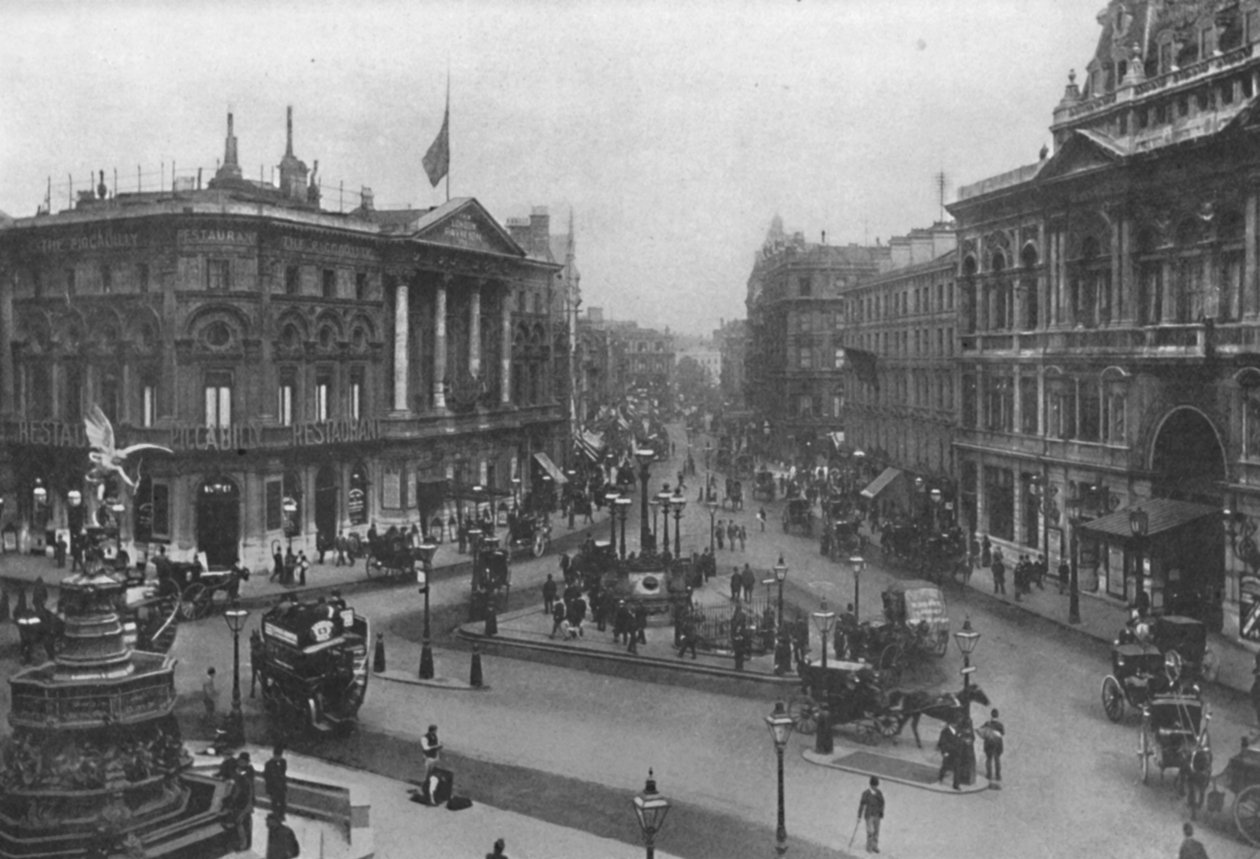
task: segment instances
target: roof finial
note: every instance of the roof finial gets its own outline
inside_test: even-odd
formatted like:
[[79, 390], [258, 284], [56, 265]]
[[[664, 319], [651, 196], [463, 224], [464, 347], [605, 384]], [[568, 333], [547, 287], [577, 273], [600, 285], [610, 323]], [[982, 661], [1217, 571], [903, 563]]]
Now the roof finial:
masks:
[[286, 156], [293, 157], [293, 108], [290, 104], [287, 108], [286, 125]]

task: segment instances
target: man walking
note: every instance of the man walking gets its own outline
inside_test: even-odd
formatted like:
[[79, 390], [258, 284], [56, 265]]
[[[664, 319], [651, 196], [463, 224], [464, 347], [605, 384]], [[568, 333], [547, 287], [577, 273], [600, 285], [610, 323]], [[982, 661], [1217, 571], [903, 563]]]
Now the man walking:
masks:
[[430, 725], [426, 734], [421, 737], [421, 748], [424, 756], [425, 776], [426, 782], [433, 769], [439, 764], [442, 745], [438, 738], [436, 725]]
[[866, 844], [866, 852], [880, 853], [878, 843], [881, 824], [885, 808], [885, 801], [882, 793], [879, 789], [879, 777], [871, 776], [869, 786], [863, 793], [860, 800], [858, 812], [858, 821], [865, 820], [867, 837]]
[[218, 691], [215, 684], [215, 676], [216, 672], [214, 667], [208, 667], [202, 687], [202, 697], [205, 714], [206, 727], [212, 732], [214, 731], [218, 696]]
[[766, 528], [767, 515], [764, 507], [760, 507], [757, 516], [759, 523], [761, 532], [764, 532]]
[[742, 581], [738, 567], [734, 567], [731, 575], [730, 584], [730, 597], [731, 601], [736, 602], [739, 600], [742, 587]]
[[272, 814], [278, 816], [280, 822], [284, 820], [287, 810], [287, 762], [283, 756], [283, 747], [277, 744], [273, 749], [273, 755], [264, 766], [264, 784], [270, 803]]
[[938, 749], [942, 755], [942, 761], [938, 775], [938, 782], [943, 782], [947, 772], [953, 770], [953, 789], [960, 790], [960, 751], [961, 739], [955, 721], [950, 720], [942, 730], [938, 740]]
[[282, 822], [282, 818], [273, 813], [267, 817], [268, 835], [265, 859], [293, 859], [300, 854], [300, 848], [294, 830]]
[[558, 586], [550, 572], [542, 588], [542, 593], [544, 601], [544, 613], [551, 614], [557, 595]]
[[994, 593], [1004, 595], [1006, 594], [1005, 581], [1005, 567], [1000, 555], [992, 556], [991, 569], [993, 579]]
[[746, 563], [741, 576], [742, 583], [743, 597], [745, 601], [751, 604], [753, 598], [756, 585], [756, 577], [751, 569], [750, 565]]
[[1201, 842], [1194, 838], [1194, 829], [1192, 823], [1186, 822], [1183, 826], [1183, 833], [1185, 837], [1179, 851], [1179, 855], [1178, 859], [1209, 859], [1206, 851]]
[[985, 755], [986, 777], [989, 781], [991, 789], [1000, 789], [1001, 775], [1001, 756], [1003, 751], [1005, 727], [999, 719], [999, 712], [996, 708], [991, 710], [991, 718], [981, 726], [979, 733], [983, 739], [983, 747]]

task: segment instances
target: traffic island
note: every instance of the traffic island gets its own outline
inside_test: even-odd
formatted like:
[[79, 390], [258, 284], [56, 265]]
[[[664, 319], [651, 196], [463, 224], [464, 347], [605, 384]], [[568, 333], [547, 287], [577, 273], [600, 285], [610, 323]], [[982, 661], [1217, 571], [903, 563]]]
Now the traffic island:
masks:
[[961, 785], [957, 791], [952, 786], [952, 776], [948, 775], [944, 781], [938, 780], [939, 766], [867, 750], [837, 749], [835, 754], [821, 755], [811, 749], [806, 749], [801, 753], [805, 760], [816, 765], [829, 767], [866, 776], [876, 776], [883, 780], [913, 787], [946, 794], [969, 794], [982, 793], [988, 790], [988, 781], [977, 776], [972, 785]]

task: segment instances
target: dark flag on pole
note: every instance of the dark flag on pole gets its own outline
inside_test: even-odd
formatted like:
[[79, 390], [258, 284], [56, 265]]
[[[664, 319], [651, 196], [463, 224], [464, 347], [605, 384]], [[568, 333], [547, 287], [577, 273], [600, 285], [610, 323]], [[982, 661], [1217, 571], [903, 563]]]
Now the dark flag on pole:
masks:
[[447, 176], [449, 169], [450, 154], [449, 137], [449, 83], [448, 85], [447, 102], [442, 125], [440, 131], [423, 158], [422, 164], [432, 186], [436, 187], [443, 178]]
[[849, 348], [844, 348], [844, 366], [851, 368], [862, 382], [878, 386], [877, 358], [875, 354], [868, 351]]

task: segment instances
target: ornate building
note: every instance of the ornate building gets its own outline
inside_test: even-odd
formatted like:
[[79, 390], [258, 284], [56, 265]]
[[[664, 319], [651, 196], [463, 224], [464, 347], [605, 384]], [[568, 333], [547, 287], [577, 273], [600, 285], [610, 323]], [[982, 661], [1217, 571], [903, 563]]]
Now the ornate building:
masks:
[[[565, 422], [557, 349], [565, 343], [562, 318], [555, 313], [559, 265], [534, 258], [473, 199], [455, 199], [433, 209], [377, 211], [366, 188], [359, 207], [345, 214], [322, 209], [313, 173], [294, 156], [291, 112], [279, 186], [242, 178], [230, 114], [224, 162], [207, 186], [183, 181], [167, 191], [111, 195], [104, 184], [69, 210], [14, 220], [0, 228], [0, 413], [7, 456], [2, 477], [6, 520], [20, 527], [25, 545], [38, 548], [47, 529], [107, 518], [117, 508], [122, 542], [143, 554], [151, 543], [166, 543], [177, 557], [203, 550], [212, 566], [239, 559], [258, 566], [287, 539], [313, 552], [316, 534], [425, 520], [456, 490], [478, 484], [507, 493], [513, 479], [558, 475], [552, 458], [564, 452]], [[129, 464], [128, 479], [102, 489], [81, 485], [87, 464], [83, 415], [97, 403], [111, 420], [121, 445], [149, 442], [172, 448]]]
[[1081, 87], [1072, 75], [1053, 117], [1054, 150], [1039, 161], [961, 189], [952, 207], [959, 229], [960, 426], [957, 446], [964, 504], [973, 527], [1016, 552], [1041, 551], [1077, 562], [1083, 589], [1131, 602], [1142, 587], [1156, 605], [1201, 612], [1232, 635], [1260, 642], [1260, 556], [1253, 538], [1260, 509], [1260, 285], [1257, 269], [1259, 130], [1255, 110], [1260, 78], [1260, 3], [1158, 3], [1112, 0], [1098, 19], [1103, 31]]

